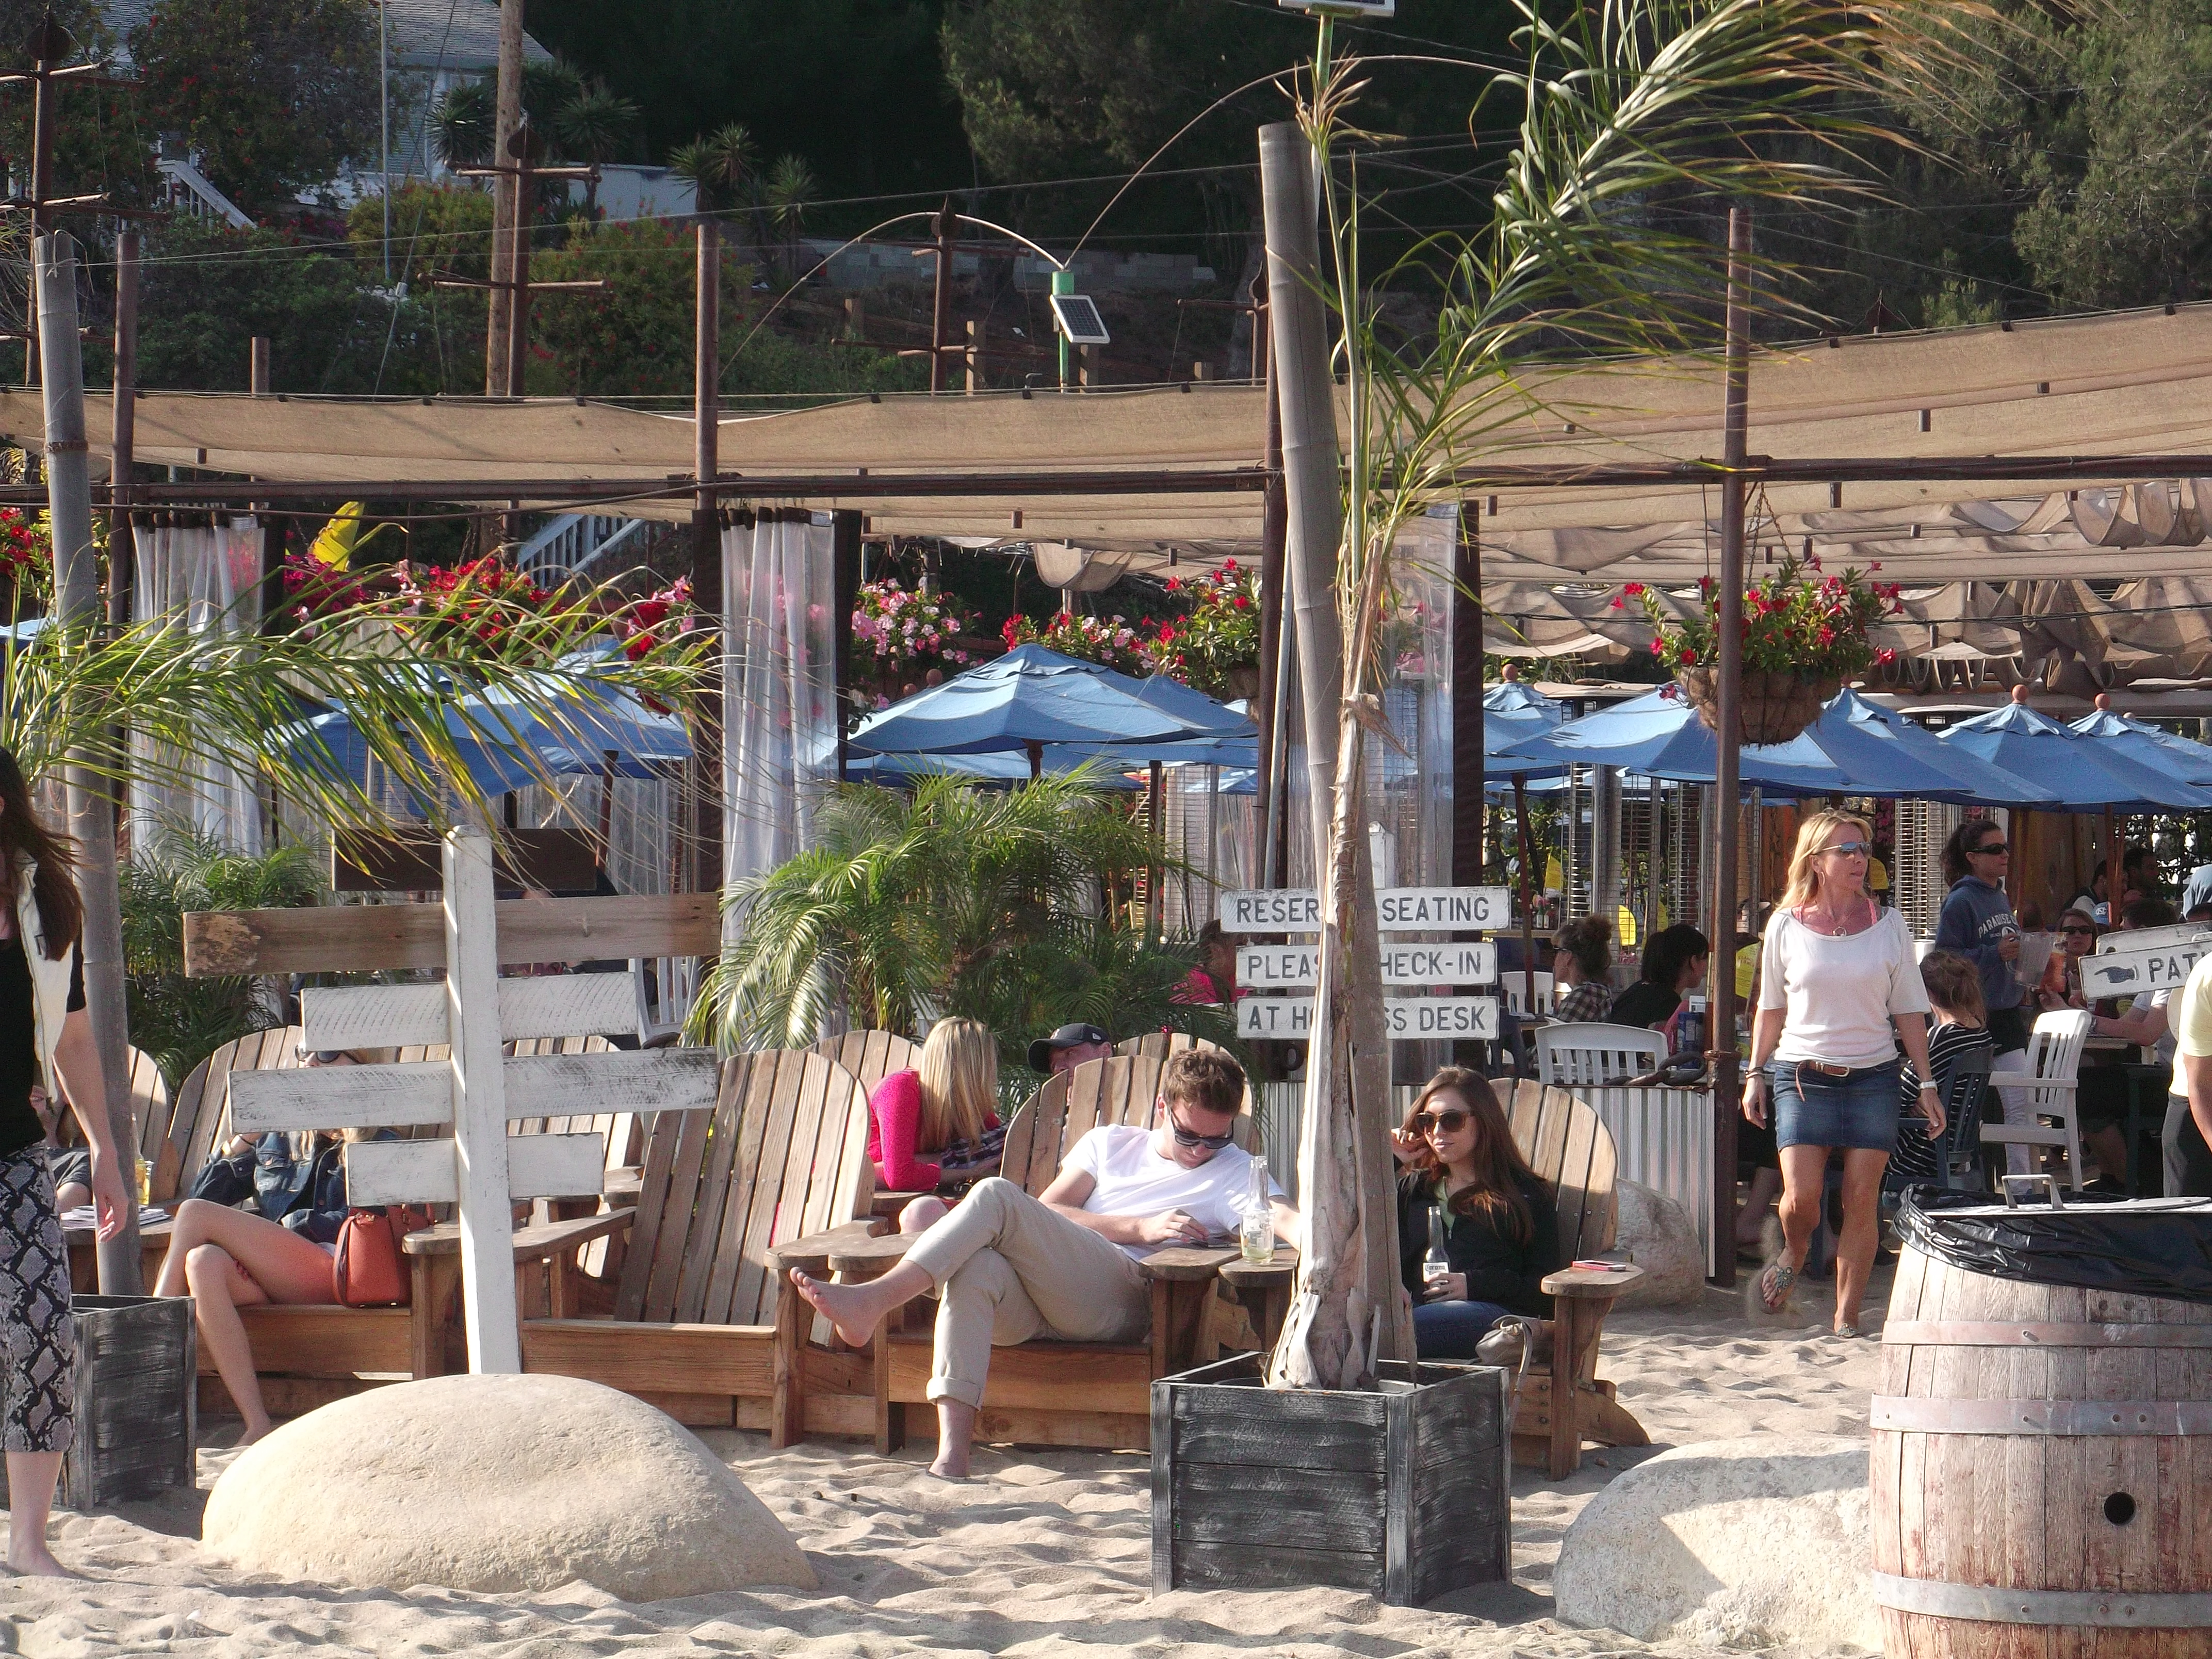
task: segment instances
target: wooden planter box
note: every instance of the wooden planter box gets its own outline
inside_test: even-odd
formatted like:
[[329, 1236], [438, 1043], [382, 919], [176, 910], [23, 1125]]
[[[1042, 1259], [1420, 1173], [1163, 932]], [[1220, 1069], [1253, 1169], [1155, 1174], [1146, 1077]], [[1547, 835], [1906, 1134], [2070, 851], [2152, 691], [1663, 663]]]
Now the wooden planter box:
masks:
[[1419, 1387], [1409, 1386], [1404, 1365], [1385, 1363], [1381, 1391], [1270, 1391], [1262, 1386], [1262, 1356], [1247, 1353], [1152, 1383], [1152, 1412], [1153, 1589], [1156, 1594], [1182, 1588], [1265, 1589], [1330, 1585], [1365, 1591], [1392, 1605], [1417, 1605], [1466, 1585], [1510, 1578], [1510, 1443], [1504, 1430], [1512, 1374], [1498, 1367], [1423, 1363]]
[[191, 1487], [196, 1480], [197, 1338], [191, 1302], [183, 1297], [79, 1296], [72, 1299], [76, 1342], [75, 1373], [75, 1439], [64, 1459], [57, 1501], [69, 1508], [83, 1510], [151, 1496], [173, 1487]]

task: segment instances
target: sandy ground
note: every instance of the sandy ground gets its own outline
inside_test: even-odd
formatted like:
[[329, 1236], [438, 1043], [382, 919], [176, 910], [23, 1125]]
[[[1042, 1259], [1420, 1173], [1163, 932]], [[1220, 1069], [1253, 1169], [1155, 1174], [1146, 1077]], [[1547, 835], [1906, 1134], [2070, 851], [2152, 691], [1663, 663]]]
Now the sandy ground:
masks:
[[[465, 1653], [517, 1659], [585, 1659], [586, 1656], [776, 1654], [810, 1659], [876, 1659], [906, 1653], [1048, 1656], [1131, 1652], [1193, 1659], [1267, 1655], [1563, 1659], [1654, 1651], [1612, 1632], [1573, 1630], [1553, 1619], [1549, 1584], [1562, 1535], [1592, 1494], [1648, 1451], [1595, 1451], [1562, 1484], [1522, 1470], [1514, 1483], [1515, 1580], [1404, 1610], [1345, 1591], [1149, 1595], [1149, 1465], [1141, 1455], [1005, 1450], [979, 1453], [974, 1482], [949, 1486], [926, 1475], [927, 1450], [884, 1459], [842, 1441], [771, 1454], [759, 1435], [711, 1431], [706, 1437], [787, 1525], [817, 1565], [822, 1589], [729, 1594], [642, 1606], [623, 1604], [581, 1583], [536, 1595], [483, 1596], [432, 1589], [361, 1592], [246, 1579], [200, 1560], [196, 1540], [204, 1493], [228, 1464], [234, 1419], [208, 1423], [198, 1492], [100, 1515], [57, 1514], [52, 1537], [59, 1558], [87, 1576], [76, 1583], [0, 1580], [0, 1652], [46, 1656], [161, 1654], [238, 1656], [302, 1651], [382, 1658]], [[1864, 1433], [1876, 1346], [1827, 1336], [1828, 1298], [1808, 1285], [1796, 1322], [1747, 1322], [1739, 1299], [1709, 1291], [1702, 1308], [1617, 1314], [1607, 1328], [1601, 1366], [1660, 1448], [1759, 1431], [1826, 1435]]]

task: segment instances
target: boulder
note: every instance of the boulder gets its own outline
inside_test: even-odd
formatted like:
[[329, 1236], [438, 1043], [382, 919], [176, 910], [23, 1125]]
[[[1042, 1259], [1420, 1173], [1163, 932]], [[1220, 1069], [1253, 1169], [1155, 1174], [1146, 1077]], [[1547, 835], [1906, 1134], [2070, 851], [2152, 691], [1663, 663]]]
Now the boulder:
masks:
[[1687, 1210], [1675, 1200], [1638, 1182], [1624, 1179], [1616, 1182], [1618, 1216], [1614, 1249], [1626, 1252], [1644, 1274], [1625, 1289], [1614, 1304], [1618, 1308], [1680, 1305], [1702, 1301], [1706, 1269], [1693, 1221]]
[[1564, 1538], [1553, 1581], [1558, 1616], [1574, 1626], [1609, 1627], [1643, 1641], [1727, 1646], [1880, 1650], [1882, 1638], [1870, 1583], [1867, 1442], [1863, 1439], [1762, 1435], [1676, 1447], [1628, 1470], [1591, 1499]]
[[784, 1527], [720, 1460], [672, 1419], [639, 1400], [596, 1383], [551, 1376], [453, 1376], [374, 1389], [325, 1407], [282, 1426], [240, 1455], [216, 1482], [205, 1507], [203, 1541], [206, 1552], [247, 1572], [351, 1588], [434, 1585], [479, 1592], [544, 1590], [580, 1579], [624, 1601], [647, 1601], [769, 1583], [815, 1589], [816, 1574]]

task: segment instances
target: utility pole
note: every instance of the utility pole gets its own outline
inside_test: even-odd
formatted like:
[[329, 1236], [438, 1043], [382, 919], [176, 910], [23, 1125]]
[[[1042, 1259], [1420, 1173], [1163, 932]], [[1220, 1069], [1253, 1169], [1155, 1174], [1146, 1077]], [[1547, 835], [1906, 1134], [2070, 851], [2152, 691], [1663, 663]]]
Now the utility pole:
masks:
[[[520, 181], [495, 175], [485, 388], [486, 396], [520, 395], [508, 389], [509, 339], [512, 331], [511, 255], [514, 224], [522, 215]], [[522, 66], [524, 50], [524, 0], [500, 0], [501, 29], [497, 73], [494, 161], [507, 155], [509, 143], [522, 118]]]
[[137, 231], [127, 228], [119, 232], [117, 245], [113, 384], [111, 434], [108, 618], [111, 627], [119, 629], [131, 625], [135, 579], [135, 544], [130, 506], [135, 451], [135, 409], [139, 239]]
[[[93, 538], [88, 460], [76, 294], [78, 264], [74, 241], [64, 234], [48, 232], [33, 241], [34, 278], [40, 300], [47, 477], [59, 621], [69, 629], [97, 628], [103, 618], [98, 562]], [[135, 1160], [137, 1141], [132, 1120], [113, 798], [94, 756], [71, 755], [65, 774], [70, 832], [77, 842], [83, 923], [80, 944], [85, 991], [106, 1096], [105, 1102], [72, 1101], [80, 1114], [104, 1109], [120, 1157]], [[125, 1193], [124, 1226], [117, 1237], [97, 1243], [99, 1281], [103, 1295], [136, 1295], [143, 1291], [135, 1162], [122, 1171]]]
[[[433, 278], [435, 287], [490, 289], [495, 316], [502, 297], [507, 301], [507, 326], [498, 380], [488, 394], [514, 398], [524, 397], [529, 336], [530, 297], [533, 289], [547, 291], [602, 291], [607, 284], [600, 279], [532, 283], [528, 272], [536, 185], [541, 179], [581, 179], [596, 182], [599, 176], [597, 166], [544, 167], [536, 164], [544, 152], [543, 143], [526, 121], [518, 125], [502, 146], [508, 161], [489, 167], [453, 169], [458, 176], [494, 178], [514, 185], [517, 207], [510, 228], [505, 279], [495, 273], [488, 283], [441, 273]], [[499, 325], [495, 320], [489, 339], [497, 340]]]
[[[697, 220], [695, 310], [695, 501], [693, 514], [693, 601], [715, 629], [726, 628], [726, 594], [723, 575], [718, 492], [719, 460], [720, 292], [722, 256], [720, 222], [710, 216]], [[725, 863], [720, 787], [723, 758], [713, 744], [695, 742], [691, 765], [694, 837], [693, 891], [719, 891]], [[717, 653], [701, 696], [696, 730], [702, 735], [723, 732], [724, 689]]]

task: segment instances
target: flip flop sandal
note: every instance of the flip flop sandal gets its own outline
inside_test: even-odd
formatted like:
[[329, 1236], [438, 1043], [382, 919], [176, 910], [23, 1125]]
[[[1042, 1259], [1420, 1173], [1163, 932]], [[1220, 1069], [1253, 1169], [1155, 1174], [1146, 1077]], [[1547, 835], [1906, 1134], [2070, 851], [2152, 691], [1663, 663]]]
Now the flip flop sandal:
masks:
[[1790, 1291], [1799, 1276], [1797, 1272], [1778, 1260], [1765, 1269], [1759, 1280], [1759, 1291], [1763, 1307], [1770, 1314], [1779, 1314], [1786, 1304]]
[[1866, 1334], [1858, 1324], [1846, 1322], [1835, 1327], [1833, 1333], [1837, 1337], [1845, 1339], [1863, 1339]]

